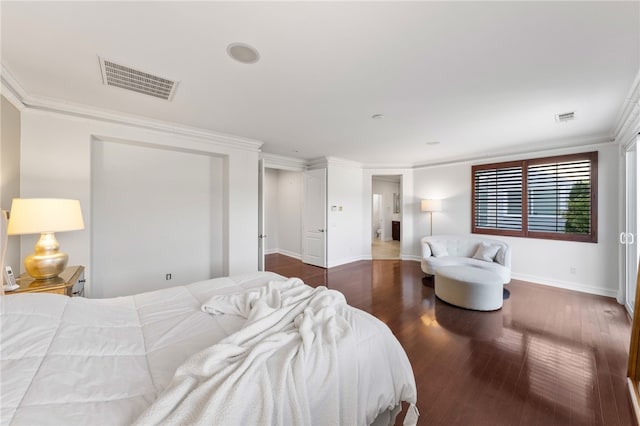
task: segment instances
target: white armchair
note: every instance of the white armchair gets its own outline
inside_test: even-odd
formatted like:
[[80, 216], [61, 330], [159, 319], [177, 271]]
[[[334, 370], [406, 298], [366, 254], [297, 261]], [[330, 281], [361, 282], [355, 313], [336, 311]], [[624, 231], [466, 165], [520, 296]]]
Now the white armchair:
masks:
[[500, 276], [505, 285], [511, 281], [511, 247], [503, 241], [471, 235], [446, 235], [425, 237], [421, 239], [422, 255], [421, 268], [426, 274], [434, 275], [439, 267], [461, 265], [472, 266], [491, 271]]

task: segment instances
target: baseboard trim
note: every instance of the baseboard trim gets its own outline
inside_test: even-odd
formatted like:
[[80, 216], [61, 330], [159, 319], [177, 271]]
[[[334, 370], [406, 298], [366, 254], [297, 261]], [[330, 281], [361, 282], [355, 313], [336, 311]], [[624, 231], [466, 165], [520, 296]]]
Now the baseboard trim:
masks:
[[632, 403], [633, 410], [636, 420], [636, 424], [640, 426], [640, 402], [638, 401], [638, 397], [636, 389], [631, 379], [627, 377], [627, 381], [629, 392], [629, 396]]
[[421, 262], [422, 258], [421, 256], [409, 255], [401, 254], [400, 256], [401, 260], [414, 261]]
[[574, 283], [552, 280], [536, 276], [524, 274], [512, 273], [512, 278], [537, 284], [585, 293], [609, 297], [616, 298], [617, 296], [617, 290], [600, 288]]
[[282, 249], [276, 249], [278, 254], [281, 254], [290, 257], [300, 260], [302, 259], [302, 257], [300, 253], [297, 253]]
[[363, 260], [371, 260], [371, 256], [363, 255], [359, 256], [356, 256], [352, 257], [329, 262], [328, 263], [327, 267], [330, 268], [343, 265], [346, 264]]

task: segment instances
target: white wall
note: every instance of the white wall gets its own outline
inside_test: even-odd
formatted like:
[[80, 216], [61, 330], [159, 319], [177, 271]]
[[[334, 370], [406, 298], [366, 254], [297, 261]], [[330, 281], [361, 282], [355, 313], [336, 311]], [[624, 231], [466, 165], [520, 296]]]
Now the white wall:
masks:
[[422, 236], [430, 235], [430, 213], [420, 211], [421, 199], [441, 199], [442, 211], [432, 213], [433, 224], [433, 235], [456, 234], [466, 234], [471, 232], [471, 182], [471, 162], [447, 166], [438, 166], [415, 170], [415, 197], [414, 201], [417, 207], [415, 219], [415, 227], [418, 241]]
[[[34, 110], [26, 110], [22, 112], [21, 157], [21, 196], [26, 198], [46, 196], [79, 199], [82, 205], [86, 230], [57, 234], [62, 249], [70, 255], [69, 264], [81, 264], [87, 266], [88, 294], [91, 295], [91, 226], [91, 139], [119, 139], [132, 142], [145, 143], [219, 155], [224, 158], [224, 183], [223, 196], [227, 210], [225, 214], [228, 220], [224, 230], [224, 274], [232, 275], [257, 270], [258, 200], [258, 149], [240, 147], [234, 148], [210, 138], [206, 139], [108, 122]], [[24, 247], [33, 247], [35, 236], [23, 236], [22, 241], [22, 255], [26, 255]]]
[[[370, 258], [371, 230], [371, 192], [366, 199], [369, 220], [366, 225], [362, 220], [364, 212], [363, 195], [363, 172], [361, 168], [329, 161], [327, 169], [327, 201], [328, 207], [327, 222], [328, 226], [327, 237], [327, 266], [331, 267], [365, 258], [366, 252], [362, 246], [365, 239], [369, 240], [368, 254]], [[335, 211], [331, 206], [336, 206]]]
[[279, 189], [278, 184], [279, 170], [275, 169], [265, 168], [265, 178], [263, 187], [264, 195], [263, 199], [265, 216], [265, 227], [264, 234], [268, 235], [265, 241], [265, 254], [277, 253], [279, 238], [279, 214], [278, 191]]
[[[617, 228], [618, 194], [617, 188], [618, 174], [617, 145], [609, 144], [598, 148], [587, 148], [530, 154], [525, 158], [531, 158], [599, 150], [598, 187], [598, 244], [510, 237], [495, 237], [506, 241], [512, 246], [512, 273], [514, 278], [576, 290], [615, 297], [618, 289], [618, 232]], [[415, 196], [418, 203], [421, 198], [442, 198], [442, 211], [433, 214], [433, 234], [465, 234], [471, 231], [471, 162], [447, 166], [427, 167], [415, 170]], [[428, 235], [428, 220], [425, 212], [420, 214], [416, 221], [416, 241], [423, 235]], [[526, 157], [524, 156], [496, 160], [488, 159], [476, 164], [521, 159]], [[575, 273], [570, 272], [575, 267]]]
[[113, 297], [187, 284], [223, 274], [223, 195], [221, 190], [223, 179], [223, 159], [215, 156], [126, 143], [94, 140], [92, 150], [92, 244], [93, 262], [92, 297]]
[[302, 246], [301, 248], [302, 241], [301, 237], [302, 231], [302, 214], [303, 173], [283, 170], [280, 170], [278, 176], [278, 217], [279, 221], [278, 226], [278, 251], [283, 254], [297, 258], [301, 258]]
[[267, 246], [266, 253], [280, 253], [297, 259], [301, 259], [302, 210], [303, 172], [266, 168], [265, 173], [265, 210], [266, 218], [265, 225], [267, 229]]
[[[0, 106], [1, 113], [0, 158], [0, 210], [10, 210], [12, 199], [20, 197], [20, 138], [21, 120], [20, 111], [9, 102], [4, 96], [0, 96], [1, 101]], [[6, 252], [5, 264], [11, 266], [16, 274], [20, 269], [22, 264], [22, 260], [20, 256], [20, 236], [9, 236]], [[2, 242], [0, 242], [0, 251], [2, 248]]]
[[[372, 180], [372, 192], [375, 194], [380, 194], [383, 198], [382, 202], [381, 217], [383, 221], [383, 225], [382, 240], [387, 241], [392, 240], [392, 221], [401, 221], [401, 213], [394, 213], [393, 206], [394, 208], [394, 194], [401, 194], [400, 185], [401, 184], [382, 179], [376, 179], [375, 176]], [[374, 230], [376, 224], [372, 224]]]

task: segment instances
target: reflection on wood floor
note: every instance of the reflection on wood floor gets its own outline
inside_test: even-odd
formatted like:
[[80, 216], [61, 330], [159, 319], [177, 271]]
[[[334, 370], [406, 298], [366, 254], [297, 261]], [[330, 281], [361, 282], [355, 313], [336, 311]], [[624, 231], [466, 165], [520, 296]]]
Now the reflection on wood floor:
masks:
[[372, 259], [400, 259], [400, 241], [390, 240], [392, 241], [383, 241], [375, 238], [372, 242]]
[[362, 261], [327, 269], [302, 264], [299, 260], [276, 254], [267, 256], [267, 270], [301, 278], [310, 285], [327, 285], [344, 293], [349, 303], [376, 316], [389, 326], [403, 346], [412, 364], [417, 382], [421, 425], [631, 425], [635, 423], [626, 388], [626, 370], [631, 324], [624, 309], [611, 298], [590, 295], [513, 280], [507, 287], [511, 292], [502, 309], [494, 312], [477, 312], [454, 307], [435, 298], [432, 279], [424, 276], [417, 261]]

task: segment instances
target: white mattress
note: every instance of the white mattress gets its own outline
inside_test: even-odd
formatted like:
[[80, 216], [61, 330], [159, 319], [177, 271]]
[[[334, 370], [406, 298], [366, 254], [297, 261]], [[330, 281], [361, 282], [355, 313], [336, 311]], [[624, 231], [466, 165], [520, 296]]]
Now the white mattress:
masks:
[[[150, 405], [170, 382], [176, 369], [190, 356], [240, 329], [245, 319], [232, 315], [210, 315], [202, 312], [201, 307], [212, 295], [237, 293], [266, 284], [270, 280], [283, 278], [273, 273], [255, 273], [243, 276], [220, 278], [133, 296], [109, 299], [70, 298], [51, 294], [21, 294], [2, 297], [1, 352], [1, 424], [82, 424], [103, 425], [130, 424]], [[369, 419], [395, 407], [402, 399], [415, 399], [415, 382], [406, 355], [387, 327], [366, 313], [354, 309], [353, 322], [368, 323], [362, 330], [369, 336], [360, 336], [365, 345], [361, 345], [356, 356], [363, 359], [358, 398]]]

